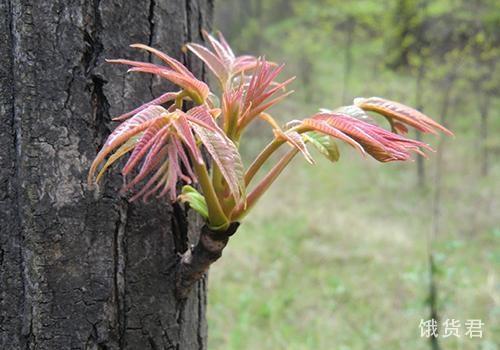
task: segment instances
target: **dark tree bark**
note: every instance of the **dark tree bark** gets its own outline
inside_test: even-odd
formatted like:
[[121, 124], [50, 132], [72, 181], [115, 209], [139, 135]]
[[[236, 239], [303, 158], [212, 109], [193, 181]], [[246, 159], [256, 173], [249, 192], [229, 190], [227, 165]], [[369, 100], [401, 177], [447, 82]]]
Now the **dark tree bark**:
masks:
[[212, 263], [219, 259], [230, 238], [236, 231], [239, 226], [239, 222], [232, 222], [229, 226], [227, 230], [221, 231], [213, 231], [206, 226], [202, 227], [197, 243], [184, 252], [177, 268], [176, 291], [178, 298], [184, 298], [188, 297], [195, 284], [206, 274]]
[[[0, 295], [0, 349], [206, 349], [206, 292], [204, 279], [198, 281], [185, 300], [175, 298], [175, 274], [180, 252], [187, 250], [188, 238], [195, 240], [201, 225], [181, 208], [157, 202], [130, 204], [116, 194], [122, 180], [116, 175], [109, 176], [98, 192], [87, 189], [86, 176], [91, 161], [113, 126], [109, 119], [148, 100], [166, 86], [148, 76], [127, 76], [123, 67], [104, 64], [104, 58], [148, 59], [148, 55], [128, 48], [129, 44], [139, 42], [152, 45], [180, 58], [182, 44], [188, 40], [200, 41], [200, 28], [210, 28], [213, 0], [160, 0], [138, 1], [98, 0], [1, 0], [0, 5]], [[199, 76], [203, 73], [201, 63], [188, 63]]]

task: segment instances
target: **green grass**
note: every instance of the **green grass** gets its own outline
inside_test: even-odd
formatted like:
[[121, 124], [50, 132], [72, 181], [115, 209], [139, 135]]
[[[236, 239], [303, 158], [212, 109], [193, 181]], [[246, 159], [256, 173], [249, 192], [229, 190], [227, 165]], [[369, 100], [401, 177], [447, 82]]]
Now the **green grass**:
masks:
[[[209, 349], [428, 349], [428, 342], [420, 336], [419, 321], [428, 318], [428, 275], [427, 242], [432, 227], [432, 186], [426, 190], [415, 188], [414, 164], [382, 164], [363, 159], [344, 147], [341, 161], [333, 166], [326, 161], [319, 161], [316, 166], [304, 166], [305, 161], [297, 159], [248, 217], [225, 251], [223, 257], [211, 269], [209, 287]], [[483, 339], [444, 339], [440, 342], [444, 349], [497, 349], [499, 329], [498, 283], [500, 224], [498, 220], [499, 190], [493, 186], [500, 169], [495, 166], [493, 176], [481, 181], [462, 164], [455, 163], [456, 151], [445, 153], [446, 162], [440, 233], [433, 244], [438, 268], [439, 307], [442, 318], [460, 319], [481, 318], [485, 323]], [[426, 164], [431, 171], [434, 164], [430, 161]]]

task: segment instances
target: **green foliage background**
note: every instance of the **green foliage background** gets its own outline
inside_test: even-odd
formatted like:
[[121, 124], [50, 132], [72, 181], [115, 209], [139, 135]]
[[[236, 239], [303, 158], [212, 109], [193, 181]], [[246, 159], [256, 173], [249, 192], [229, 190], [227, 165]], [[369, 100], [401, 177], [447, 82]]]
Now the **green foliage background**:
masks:
[[[256, 53], [276, 62], [287, 62], [285, 76], [298, 76], [291, 88], [298, 91], [271, 114], [283, 122], [313, 114], [319, 107], [333, 108], [350, 102], [356, 96], [380, 96], [417, 106], [455, 132], [453, 140], [425, 135], [424, 140], [439, 149], [441, 156], [434, 154], [423, 162], [424, 176], [417, 175], [417, 162], [405, 164], [382, 164], [362, 158], [342, 145], [340, 161], [333, 165], [319, 159], [315, 167], [298, 158], [260, 202], [231, 241], [222, 258], [211, 269], [209, 288], [210, 349], [431, 349], [430, 340], [420, 337], [419, 321], [430, 318], [429, 282], [430, 278], [429, 255], [433, 256], [436, 268], [433, 275], [437, 291], [436, 307], [441, 322], [448, 318], [462, 320], [461, 337], [438, 338], [440, 349], [499, 349], [500, 337], [500, 249], [500, 127], [499, 108], [500, 3], [496, 1], [357, 0], [353, 1], [327, 0], [217, 0], [215, 29], [221, 29], [238, 53]], [[263, 123], [251, 130], [252, 142], [243, 150], [248, 161], [271, 136]], [[466, 338], [464, 323], [467, 319], [481, 319], [485, 324], [481, 340]]]

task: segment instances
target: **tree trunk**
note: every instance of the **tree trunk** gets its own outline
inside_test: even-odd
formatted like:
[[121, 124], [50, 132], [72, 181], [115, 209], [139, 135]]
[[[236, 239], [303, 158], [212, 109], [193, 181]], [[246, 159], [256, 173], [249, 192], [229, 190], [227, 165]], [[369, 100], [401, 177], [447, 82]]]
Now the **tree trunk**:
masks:
[[479, 105], [480, 119], [480, 133], [479, 133], [481, 156], [481, 161], [480, 172], [482, 177], [488, 176], [489, 170], [489, 160], [488, 137], [488, 124], [489, 114], [491, 102], [491, 96], [487, 93], [483, 100]]
[[[148, 59], [148, 54], [128, 49], [128, 44], [139, 42], [152, 45], [180, 58], [182, 44], [188, 40], [200, 41], [200, 28], [209, 29], [213, 6], [212, 0], [173, 0], [127, 1], [99, 0], [1, 0], [0, 5], [0, 148], [0, 349], [206, 349], [206, 282], [202, 278], [184, 301], [175, 297], [175, 276], [179, 255], [197, 235], [201, 225], [180, 207], [157, 202], [130, 204], [116, 194], [122, 180], [116, 175], [109, 176], [98, 192], [87, 189], [86, 177], [91, 161], [114, 125], [109, 119], [150, 99], [166, 86], [146, 75], [128, 76], [122, 67], [104, 64], [104, 58]], [[187, 61], [198, 75], [202, 75], [202, 65]]]
[[[429, 283], [429, 293], [428, 302], [430, 310], [430, 319], [436, 321], [438, 325], [440, 321], [440, 316], [438, 306], [438, 287], [437, 274], [438, 268], [435, 257], [434, 246], [441, 229], [442, 180], [444, 169], [444, 161], [443, 157], [445, 140], [442, 136], [439, 140], [436, 152], [437, 154], [434, 177], [434, 193], [432, 205], [432, 228], [430, 236], [428, 238]], [[448, 128], [447, 122], [448, 113], [451, 103], [451, 93], [456, 77], [456, 70], [454, 69], [445, 79], [443, 101], [440, 117], [440, 124]], [[439, 326], [436, 336], [429, 337], [431, 350], [440, 350], [441, 348], [439, 341]]]
[[[419, 65], [416, 82], [415, 99], [415, 105], [417, 110], [423, 112], [424, 108], [423, 103], [423, 81], [425, 77], [425, 62], [421, 57], [421, 61]], [[421, 154], [417, 154], [417, 186], [422, 189], [425, 185], [425, 167], [424, 158]], [[420, 130], [416, 130], [416, 140], [422, 141], [422, 134]]]

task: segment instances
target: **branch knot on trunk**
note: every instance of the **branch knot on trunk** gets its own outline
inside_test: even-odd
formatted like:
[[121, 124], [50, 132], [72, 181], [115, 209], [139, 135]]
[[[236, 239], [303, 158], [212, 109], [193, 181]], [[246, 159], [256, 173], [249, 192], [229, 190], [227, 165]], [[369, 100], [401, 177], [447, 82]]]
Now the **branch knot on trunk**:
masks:
[[196, 282], [203, 277], [208, 270], [211, 264], [220, 258], [223, 250], [227, 244], [230, 236], [234, 234], [239, 226], [239, 222], [232, 222], [226, 231], [213, 231], [206, 225], [202, 227], [198, 242], [194, 247], [190, 247], [182, 256], [177, 269], [176, 286], [177, 297], [181, 299], [186, 298]]

